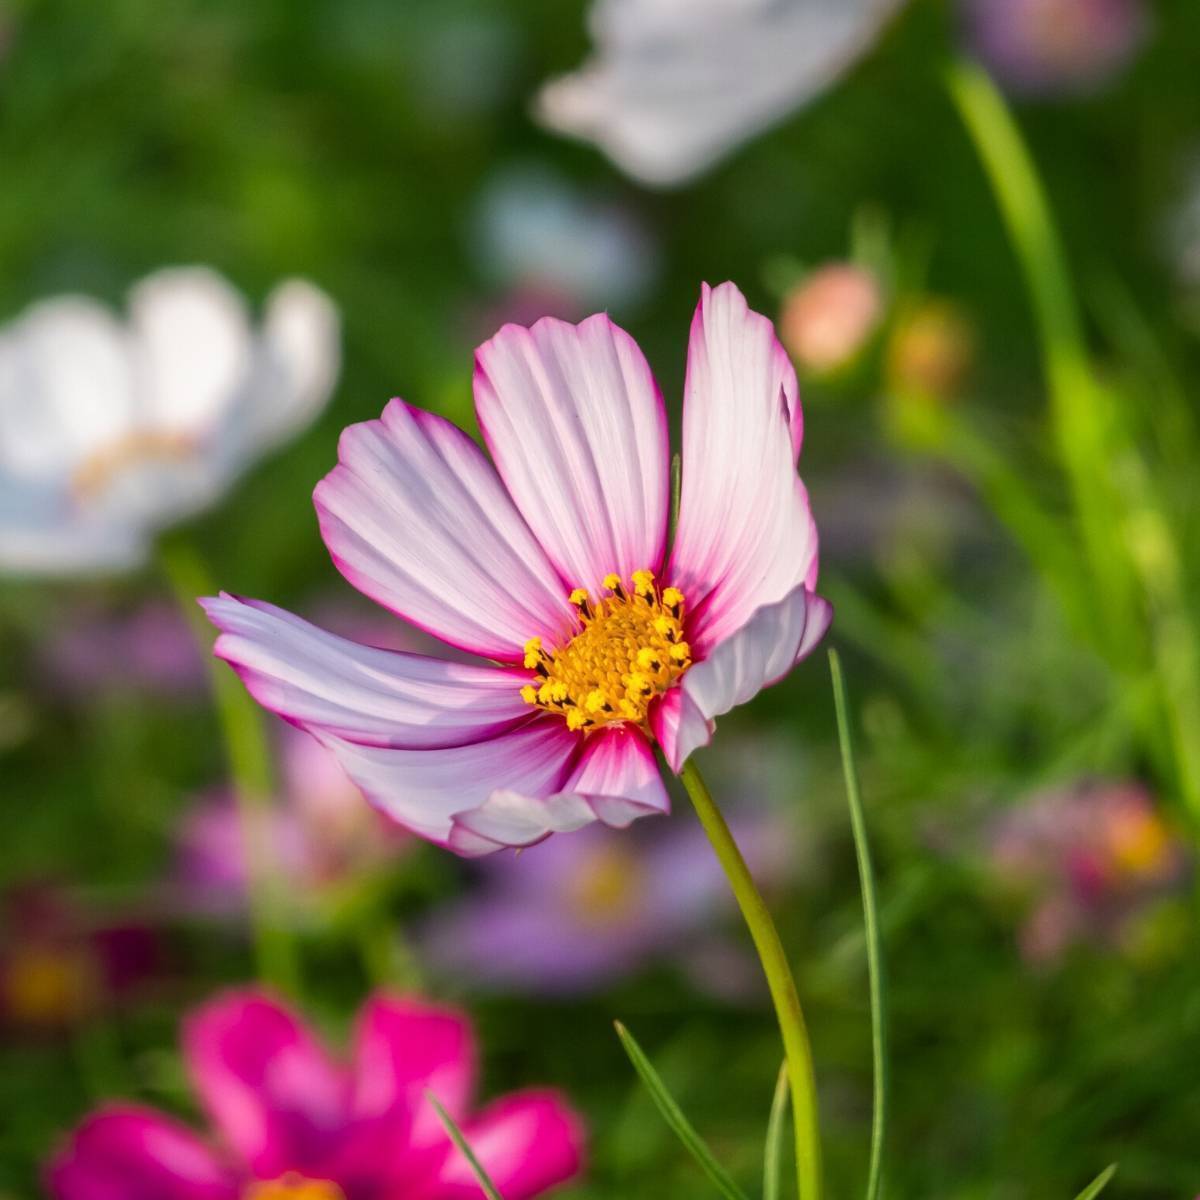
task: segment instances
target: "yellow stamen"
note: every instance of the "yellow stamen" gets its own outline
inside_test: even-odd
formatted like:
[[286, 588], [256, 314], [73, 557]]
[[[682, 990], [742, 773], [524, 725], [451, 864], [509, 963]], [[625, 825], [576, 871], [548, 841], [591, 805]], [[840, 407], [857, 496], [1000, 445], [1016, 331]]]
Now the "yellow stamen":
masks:
[[524, 666], [528, 669], [535, 669], [542, 660], [541, 638], [535, 636], [527, 641], [524, 647]]
[[691, 665], [690, 649], [683, 632], [684, 597], [676, 587], [658, 592], [652, 571], [638, 570], [630, 576], [631, 591], [620, 576], [612, 572], [602, 580], [608, 594], [593, 602], [585, 588], [575, 588], [568, 599], [578, 609], [581, 626], [572, 638], [555, 651], [545, 649], [540, 638], [531, 638], [525, 647], [525, 667], [538, 670], [545, 681], [522, 686], [520, 695], [528, 704], [563, 715], [570, 730], [589, 730], [617, 722], [646, 723], [651, 702], [671, 688]]
[[73, 491], [80, 500], [88, 500], [97, 496], [121, 473], [147, 463], [156, 463], [165, 466], [181, 463], [196, 452], [197, 446], [194, 438], [180, 432], [147, 430], [134, 432], [111, 444], [100, 448], [77, 467], [72, 476]]
[[329, 1181], [309, 1180], [294, 1172], [289, 1172], [277, 1179], [250, 1183], [242, 1193], [242, 1200], [345, 1200], [345, 1194], [338, 1185]]

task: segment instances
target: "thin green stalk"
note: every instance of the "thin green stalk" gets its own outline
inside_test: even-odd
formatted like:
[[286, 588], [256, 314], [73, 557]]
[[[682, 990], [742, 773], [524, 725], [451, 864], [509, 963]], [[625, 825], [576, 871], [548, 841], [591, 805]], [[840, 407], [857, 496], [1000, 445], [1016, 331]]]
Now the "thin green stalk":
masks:
[[642, 1049], [628, 1029], [619, 1021], [614, 1021], [614, 1028], [621, 1043], [635, 1070], [667, 1124], [717, 1189], [728, 1200], [747, 1200], [745, 1194], [730, 1176], [691, 1124]]
[[1101, 1193], [1117, 1172], [1118, 1164], [1114, 1163], [1108, 1167], [1076, 1197], [1076, 1200], [1094, 1200]]
[[1114, 551], [1112, 532], [1119, 511], [1105, 474], [1108, 402], [1096, 384], [1087, 355], [1082, 326], [1063, 251], [1036, 169], [1001, 95], [982, 68], [962, 62], [949, 67], [947, 81], [951, 95], [983, 161], [1031, 294], [1049, 390], [1052, 420], [1058, 451], [1072, 489], [1078, 521], [1104, 612], [1109, 645], [1116, 652], [1133, 624], [1136, 608], [1131, 594], [1128, 559]]
[[[1116, 418], [1113, 397], [1096, 379], [1089, 358], [1080, 314], [1062, 248], [1036, 169], [1004, 100], [983, 70], [968, 64], [955, 64], [947, 71], [948, 88], [988, 173], [1030, 293], [1042, 349], [1058, 451], [1070, 484], [1103, 620], [1104, 640], [1110, 660], [1127, 682], [1148, 664], [1159, 680], [1159, 703], [1169, 735], [1169, 754], [1178, 787], [1193, 813], [1200, 814], [1200, 742], [1194, 733], [1200, 710], [1200, 649], [1194, 624], [1173, 575], [1179, 555], [1175, 531], [1152, 489], [1143, 486], [1135, 498], [1127, 494], [1130, 479], [1136, 487], [1148, 472], [1137, 447]], [[1153, 712], [1142, 725], [1151, 746], [1162, 742]], [[1090, 605], [1092, 586], [1084, 586], [1081, 600]]]
[[781, 1164], [784, 1125], [788, 1100], [788, 1076], [786, 1060], [782, 1065], [778, 1074], [768, 1122], [764, 1153], [763, 1184], [763, 1200], [780, 1200]]
[[272, 763], [261, 712], [231, 670], [211, 656], [213, 633], [196, 601], [216, 591], [198, 554], [178, 537], [162, 542], [159, 553], [161, 566], [201, 650], [210, 659], [214, 700], [236, 798], [249, 876], [249, 904], [259, 979], [288, 995], [298, 999], [300, 987], [299, 965], [288, 926], [286, 891], [270, 846], [268, 823], [273, 786]]
[[503, 1198], [457, 1124], [432, 1091], [426, 1090], [425, 1097], [432, 1107], [450, 1138], [466, 1160], [487, 1200], [503, 1200]]
[[822, 1193], [821, 1149], [816, 1084], [810, 1042], [792, 972], [771, 916], [722, 814], [692, 759], [683, 766], [680, 777], [727, 878], [750, 932], [765, 973], [782, 1036], [790, 1080], [799, 1200], [820, 1200]]
[[860, 879], [865, 925], [871, 1011], [874, 1078], [873, 1118], [866, 1200], [878, 1200], [882, 1185], [882, 1157], [885, 1143], [888, 1081], [886, 1003], [886, 986], [875, 884], [857, 773], [844, 678], [838, 653], [831, 649], [829, 656], [843, 769]]

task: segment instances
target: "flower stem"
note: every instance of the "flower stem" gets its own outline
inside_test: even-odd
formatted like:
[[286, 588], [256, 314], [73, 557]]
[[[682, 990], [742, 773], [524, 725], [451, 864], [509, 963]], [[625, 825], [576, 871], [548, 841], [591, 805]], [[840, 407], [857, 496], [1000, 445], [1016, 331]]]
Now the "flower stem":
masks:
[[261, 713], [231, 670], [211, 656], [213, 635], [196, 600], [215, 591], [201, 558], [190, 545], [176, 537], [161, 543], [158, 558], [187, 622], [209, 663], [214, 700], [235, 794], [248, 874], [248, 893], [258, 978], [292, 998], [299, 998], [299, 968], [286, 917], [287, 894], [270, 846], [269, 823], [273, 785], [271, 757]]
[[680, 777], [733, 891], [750, 932], [766, 976], [782, 1036], [791, 1090], [799, 1194], [800, 1200], [820, 1200], [822, 1192], [821, 1150], [815, 1076], [808, 1034], [792, 972], [771, 915], [722, 814], [692, 759], [684, 764]]

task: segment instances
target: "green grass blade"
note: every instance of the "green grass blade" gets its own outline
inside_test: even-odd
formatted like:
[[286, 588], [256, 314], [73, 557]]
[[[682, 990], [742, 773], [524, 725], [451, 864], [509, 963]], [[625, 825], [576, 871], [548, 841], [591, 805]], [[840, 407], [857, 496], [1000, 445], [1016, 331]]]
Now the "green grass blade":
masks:
[[873, 1115], [866, 1200], [878, 1200], [882, 1183], [882, 1160], [886, 1131], [888, 1078], [887, 1055], [886, 987], [874, 878], [854, 755], [845, 684], [839, 657], [836, 651], [831, 649], [829, 655], [844, 776], [860, 878], [865, 924], [871, 1011], [874, 1079]]
[[643, 1051], [627, 1028], [619, 1021], [614, 1023], [616, 1032], [629, 1059], [668, 1125], [715, 1186], [727, 1200], [747, 1200], [746, 1196], [716, 1159], [707, 1145], [689, 1122]]
[[1075, 1200], [1093, 1200], [1101, 1193], [1117, 1172], [1118, 1164], [1114, 1163], [1109, 1166], [1077, 1196]]
[[767, 1129], [764, 1160], [763, 1200], [779, 1200], [781, 1172], [781, 1158], [784, 1135], [785, 1120], [789, 1094], [789, 1082], [786, 1060], [781, 1066], [776, 1083]]
[[427, 1089], [425, 1095], [451, 1139], [467, 1161], [482, 1191], [489, 1200], [503, 1200], [500, 1193], [466, 1140], [460, 1128], [435, 1095]]

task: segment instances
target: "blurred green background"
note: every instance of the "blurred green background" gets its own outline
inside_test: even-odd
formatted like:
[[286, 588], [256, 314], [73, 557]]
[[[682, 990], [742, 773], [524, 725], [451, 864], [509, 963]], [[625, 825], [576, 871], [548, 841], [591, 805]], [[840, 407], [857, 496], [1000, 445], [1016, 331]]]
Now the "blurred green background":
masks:
[[[813, 266], [852, 258], [881, 280], [885, 315], [849, 364], [801, 375], [807, 422], [801, 467], [822, 533], [822, 586], [839, 610], [831, 637], [846, 659], [882, 907], [893, 1037], [889, 1196], [1071, 1197], [1108, 1162], [1121, 1162], [1113, 1197], [1192, 1197], [1200, 1188], [1200, 958], [1189, 868], [1164, 888], [1128, 889], [1051, 955], [1031, 953], [1026, 922], [1071, 873], [1072, 847], [1016, 888], [994, 850], [1004, 816], [1101, 779], [1141, 788], [1160, 831], [1190, 863], [1200, 814], [1187, 775], [1187, 695], [1171, 665], [1194, 663], [1200, 557], [1195, 463], [1200, 279], [1187, 277], [1179, 216], [1200, 149], [1200, 6], [1163, 0], [1133, 61], [1088, 92], [1013, 100], [1061, 233], [1106, 418], [1092, 469], [1109, 495], [1113, 561], [1129, 562], [1131, 620], [1113, 634], [1077, 620], [1103, 592], [1086, 562], [1036, 553], [1044, 524], [1072, 555], [1082, 542], [1029, 293], [987, 177], [944, 79], [963, 42], [956, 6], [913, 0], [861, 64], [812, 104], [681, 190], [645, 191], [593, 150], [538, 129], [528, 110], [540, 82], [576, 66], [589, 46], [579, 2], [432, 0], [32, 0], [0, 9], [0, 320], [43, 295], [80, 290], [119, 305], [130, 282], [165, 263], [211, 263], [257, 302], [281, 276], [306, 275], [336, 299], [344, 321], [344, 370], [333, 401], [313, 429], [256, 471], [188, 532], [220, 586], [304, 611], [351, 595], [323, 551], [309, 497], [345, 424], [374, 416], [394, 394], [471, 425], [471, 349], [531, 295], [573, 317], [604, 306], [643, 346], [677, 420], [688, 324], [701, 281], [737, 280], [756, 308], [776, 316]], [[65, 693], [47, 681], [46, 649], [84, 613], [128, 613], [169, 590], [154, 570], [111, 582], [0, 584], [0, 889], [59, 888], [88, 927], [116, 917], [154, 926], [161, 962], [153, 984], [56, 1028], [0, 1030], [0, 1193], [37, 1195], [37, 1167], [61, 1134], [108, 1090], [190, 1113], [175, 1049], [179, 1014], [220, 985], [250, 978], [253, 962], [241, 923], [154, 916], [180, 821], [197, 793], [221, 785], [225, 767], [215, 719], [202, 690], [167, 703], [124, 681]], [[421, 845], [319, 907], [300, 931], [310, 1013], [337, 1035], [369, 985], [380, 957], [363, 953], [363, 910], [397, 976], [469, 1005], [480, 1026], [488, 1092], [537, 1081], [564, 1087], [593, 1125], [590, 1171], [571, 1196], [654, 1197], [707, 1187], [640, 1092], [610, 1028], [614, 1016], [630, 1025], [725, 1163], [754, 1189], [779, 1048], [764, 998], [714, 999], [664, 960], [587, 997], [495, 996], [406, 960], [390, 942], [471, 884], [469, 872], [441, 851]], [[729, 798], [773, 803], [795, 826], [795, 867], [775, 895], [816, 1046], [832, 1197], [861, 1187], [870, 1119], [870, 1041], [860, 902], [823, 653], [727, 721], [707, 758]], [[585, 258], [577, 293], [524, 267], [504, 228], [529, 208], [534, 247], [547, 194], [581, 220], [615, 220], [625, 263]], [[951, 315], [948, 374], [913, 372], [901, 338], [932, 299]], [[1169, 540], [1171, 587], [1159, 592], [1123, 522], [1148, 511]], [[765, 737], [772, 747], [770, 786], [744, 781]], [[695, 820], [681, 795], [672, 822]]]

